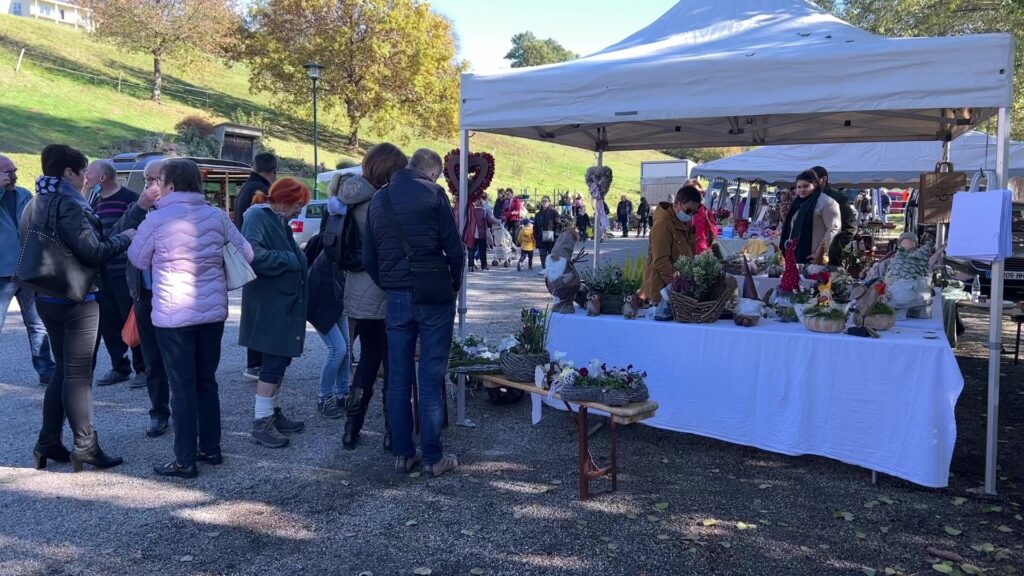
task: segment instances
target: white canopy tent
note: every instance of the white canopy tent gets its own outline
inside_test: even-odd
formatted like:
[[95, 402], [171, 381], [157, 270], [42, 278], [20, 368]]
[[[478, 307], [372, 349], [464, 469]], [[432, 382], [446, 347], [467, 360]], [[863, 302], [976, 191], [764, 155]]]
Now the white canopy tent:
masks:
[[[563, 144], [597, 151], [599, 164], [605, 151], [694, 147], [850, 142], [951, 140], [998, 113], [996, 168], [1000, 186], [1008, 180], [1009, 108], [1012, 104], [1013, 38], [1007, 34], [930, 38], [891, 39], [872, 35], [826, 13], [808, 0], [682, 0], [652, 24], [598, 53], [572, 61], [487, 75], [462, 75], [460, 207], [465, 211], [470, 131], [483, 131]], [[990, 336], [990, 378], [986, 490], [995, 492], [995, 435], [997, 430], [1001, 294], [1003, 264], [993, 264], [993, 320]], [[466, 294], [464, 281], [459, 303], [460, 334], [465, 332]]]
[[[711, 180], [715, 178], [753, 180], [759, 179], [772, 184], [792, 183], [798, 174], [812, 165], [822, 165], [828, 169], [830, 182], [837, 185], [856, 184], [874, 185], [895, 184], [917, 184], [921, 173], [934, 171], [936, 162], [943, 156], [943, 143], [932, 142], [889, 142], [768, 146], [696, 166], [692, 174]], [[995, 169], [996, 137], [970, 130], [950, 143], [950, 159], [956, 170], [967, 172]], [[1010, 142], [1009, 176], [1024, 176], [1024, 143]]]

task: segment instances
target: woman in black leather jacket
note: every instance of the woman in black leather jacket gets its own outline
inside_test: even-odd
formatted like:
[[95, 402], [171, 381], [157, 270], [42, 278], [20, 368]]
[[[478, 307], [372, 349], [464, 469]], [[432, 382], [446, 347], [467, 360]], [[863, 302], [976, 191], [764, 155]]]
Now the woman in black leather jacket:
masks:
[[[122, 464], [122, 458], [108, 455], [99, 446], [97, 434], [93, 427], [91, 386], [93, 373], [93, 352], [96, 342], [99, 315], [94, 282], [100, 265], [127, 250], [135, 231], [127, 230], [108, 238], [103, 237], [100, 225], [81, 193], [87, 159], [80, 151], [65, 145], [48, 145], [42, 152], [43, 174], [36, 182], [36, 197], [23, 214], [22, 229], [31, 229], [54, 236], [71, 252], [62, 257], [78, 261], [57, 268], [56, 274], [87, 276], [71, 279], [70, 285], [82, 280], [91, 286], [82, 302], [60, 293], [39, 293], [36, 305], [50, 337], [56, 364], [55, 372], [44, 394], [42, 425], [34, 452], [36, 469], [45, 469], [46, 461], [71, 462], [76, 473], [86, 464], [99, 468], [108, 468]], [[69, 452], [60, 440], [65, 415], [74, 436], [73, 451]]]

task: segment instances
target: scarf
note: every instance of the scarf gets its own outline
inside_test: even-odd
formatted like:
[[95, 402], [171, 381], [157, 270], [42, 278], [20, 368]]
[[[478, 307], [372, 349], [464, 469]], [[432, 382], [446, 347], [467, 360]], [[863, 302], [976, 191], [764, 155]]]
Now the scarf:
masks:
[[795, 256], [798, 263], [805, 263], [812, 253], [813, 231], [813, 214], [821, 193], [819, 189], [806, 198], [796, 196], [791, 204], [784, 223], [781, 236], [785, 241], [796, 240], [797, 244], [795, 251]]

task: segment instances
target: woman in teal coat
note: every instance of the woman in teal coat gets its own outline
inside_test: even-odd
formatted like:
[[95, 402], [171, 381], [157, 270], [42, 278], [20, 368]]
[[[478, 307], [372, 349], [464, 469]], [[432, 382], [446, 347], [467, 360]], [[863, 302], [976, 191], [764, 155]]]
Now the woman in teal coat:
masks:
[[307, 310], [307, 259], [294, 240], [289, 223], [310, 200], [309, 188], [293, 178], [285, 178], [274, 183], [266, 197], [261, 193], [254, 194], [253, 205], [246, 211], [242, 232], [253, 248], [254, 255], [251, 265], [257, 277], [243, 288], [242, 310], [239, 345], [263, 353], [263, 362], [257, 383], [252, 438], [254, 442], [270, 448], [282, 448], [289, 444], [288, 435], [303, 430], [305, 423], [289, 419], [282, 413], [279, 400], [280, 388], [286, 368], [292, 358], [301, 356], [303, 351]]

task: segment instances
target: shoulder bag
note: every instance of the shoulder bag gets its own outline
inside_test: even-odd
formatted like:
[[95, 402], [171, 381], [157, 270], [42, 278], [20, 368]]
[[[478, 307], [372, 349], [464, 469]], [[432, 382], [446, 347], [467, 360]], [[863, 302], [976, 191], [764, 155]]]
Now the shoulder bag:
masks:
[[228, 222], [225, 218], [222, 222], [224, 229], [223, 259], [226, 284], [229, 291], [238, 289], [256, 279], [256, 275], [250, 265], [234, 244], [229, 240], [229, 232], [227, 226]]
[[442, 254], [416, 255], [409, 244], [395, 212], [391, 198], [389, 187], [385, 187], [380, 193], [385, 194], [383, 205], [394, 229], [410, 267], [410, 272], [413, 280], [412, 293], [412, 303], [419, 305], [429, 305], [448, 304], [454, 301], [455, 293], [453, 289], [452, 279], [446, 256]]
[[98, 270], [82, 263], [61, 239], [57, 231], [57, 216], [61, 199], [58, 195], [47, 204], [47, 213], [40, 226], [36, 212], [37, 200], [31, 202], [32, 213], [24, 232], [18, 260], [14, 274], [14, 280], [20, 285], [51, 297], [64, 298], [80, 303], [84, 301], [94, 286]]

